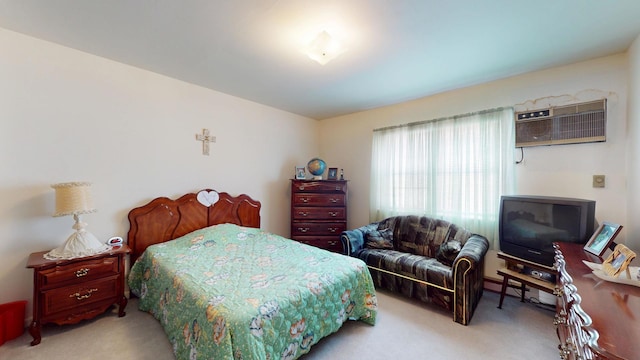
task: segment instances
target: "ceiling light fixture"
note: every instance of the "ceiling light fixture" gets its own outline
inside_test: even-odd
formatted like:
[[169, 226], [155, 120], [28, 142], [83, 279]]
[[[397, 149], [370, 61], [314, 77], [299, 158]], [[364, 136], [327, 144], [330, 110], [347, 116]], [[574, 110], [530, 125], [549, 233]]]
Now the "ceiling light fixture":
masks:
[[308, 56], [322, 65], [324, 65], [338, 56], [347, 50], [339, 41], [334, 38], [325, 30], [324, 30], [317, 35], [317, 36], [309, 45], [307, 52]]

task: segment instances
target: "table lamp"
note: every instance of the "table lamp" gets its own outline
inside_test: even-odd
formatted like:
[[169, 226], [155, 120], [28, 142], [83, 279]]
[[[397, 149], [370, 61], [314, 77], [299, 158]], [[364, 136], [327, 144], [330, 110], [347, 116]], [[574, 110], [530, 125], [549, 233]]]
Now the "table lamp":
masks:
[[80, 220], [80, 215], [98, 211], [93, 206], [93, 202], [90, 191], [91, 182], [70, 182], [68, 183], [62, 183], [51, 185], [55, 190], [56, 208], [53, 217], [73, 215], [75, 222], [72, 228], [76, 230], [66, 241], [63, 245], [45, 254], [44, 257], [51, 260], [58, 259], [69, 259], [80, 257], [94, 255], [109, 250], [109, 246], [101, 242], [92, 234], [85, 230], [86, 224]]

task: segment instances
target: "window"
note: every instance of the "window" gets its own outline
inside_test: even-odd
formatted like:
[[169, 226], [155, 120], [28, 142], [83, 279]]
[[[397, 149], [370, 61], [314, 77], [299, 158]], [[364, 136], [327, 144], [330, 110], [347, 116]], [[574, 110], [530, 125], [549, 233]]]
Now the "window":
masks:
[[491, 110], [470, 114], [374, 130], [372, 151], [370, 221], [378, 221], [390, 216], [411, 214], [428, 216], [448, 220], [486, 237], [492, 242], [497, 238], [499, 203], [500, 195], [511, 193], [514, 185], [514, 143], [513, 108]]

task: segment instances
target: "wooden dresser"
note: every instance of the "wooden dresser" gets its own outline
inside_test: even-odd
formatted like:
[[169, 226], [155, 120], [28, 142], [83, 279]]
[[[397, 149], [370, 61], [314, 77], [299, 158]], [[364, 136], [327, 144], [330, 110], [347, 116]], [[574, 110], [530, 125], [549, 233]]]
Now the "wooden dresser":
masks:
[[555, 322], [560, 343], [559, 347], [561, 359], [640, 359], [640, 287], [604, 281], [592, 274], [590, 269], [584, 264], [583, 260], [601, 264], [601, 259], [584, 251], [582, 244], [556, 243], [556, 266], [558, 271], [557, 284], [557, 312]]
[[342, 246], [340, 240], [340, 234], [347, 229], [347, 180], [292, 180], [291, 195], [291, 239], [335, 252], [342, 252]]
[[84, 319], [90, 319], [104, 312], [113, 304], [119, 304], [118, 316], [124, 316], [127, 299], [124, 295], [125, 255], [131, 251], [126, 245], [115, 247], [109, 251], [98, 255], [66, 260], [47, 260], [43, 256], [46, 252], [31, 253], [26, 267], [34, 269], [33, 318], [29, 331], [33, 338], [31, 346], [41, 343], [41, 326], [45, 323], [55, 323], [60, 325], [76, 323]]

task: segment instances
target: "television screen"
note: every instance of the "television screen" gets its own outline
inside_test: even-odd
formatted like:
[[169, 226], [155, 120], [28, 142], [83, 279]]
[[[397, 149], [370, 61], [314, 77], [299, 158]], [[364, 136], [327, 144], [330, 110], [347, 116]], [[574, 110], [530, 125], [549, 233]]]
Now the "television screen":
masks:
[[595, 201], [580, 199], [538, 196], [503, 196], [501, 200], [499, 225], [500, 249], [505, 253], [544, 265], [552, 266], [554, 261], [553, 242], [570, 242], [583, 244], [587, 242], [594, 230], [595, 216]]

